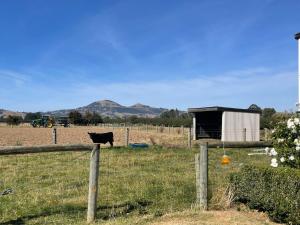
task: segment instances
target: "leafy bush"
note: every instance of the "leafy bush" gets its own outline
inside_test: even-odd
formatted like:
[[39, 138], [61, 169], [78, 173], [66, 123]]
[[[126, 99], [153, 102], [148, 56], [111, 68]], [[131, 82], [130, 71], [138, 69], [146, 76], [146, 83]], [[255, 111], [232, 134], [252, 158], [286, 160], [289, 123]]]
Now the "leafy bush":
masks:
[[277, 222], [287, 223], [293, 225], [300, 225], [300, 170], [286, 167], [273, 168], [269, 167], [264, 167], [244, 166], [240, 172], [231, 174], [230, 178], [230, 182], [235, 195], [235, 201], [247, 204], [251, 209], [255, 209], [267, 212], [270, 218]]
[[23, 121], [22, 117], [18, 116], [10, 115], [6, 118], [6, 123], [9, 125], [18, 125]]
[[273, 160], [271, 165], [275, 166], [275, 167], [279, 164], [295, 168], [300, 168], [300, 118], [291, 118], [286, 121], [279, 122], [275, 127], [272, 136], [274, 149], [271, 155], [275, 157], [271, 160]]

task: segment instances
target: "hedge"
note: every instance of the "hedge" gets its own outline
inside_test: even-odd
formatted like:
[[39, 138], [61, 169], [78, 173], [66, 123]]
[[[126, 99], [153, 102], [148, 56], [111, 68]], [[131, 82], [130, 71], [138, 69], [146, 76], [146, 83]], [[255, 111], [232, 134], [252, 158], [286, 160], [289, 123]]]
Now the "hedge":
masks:
[[263, 167], [245, 166], [238, 172], [230, 174], [230, 181], [232, 189], [235, 195], [235, 201], [247, 204], [251, 209], [255, 209], [266, 212], [273, 221], [295, 225], [300, 225], [300, 170], [286, 167], [273, 168], [271, 167]]

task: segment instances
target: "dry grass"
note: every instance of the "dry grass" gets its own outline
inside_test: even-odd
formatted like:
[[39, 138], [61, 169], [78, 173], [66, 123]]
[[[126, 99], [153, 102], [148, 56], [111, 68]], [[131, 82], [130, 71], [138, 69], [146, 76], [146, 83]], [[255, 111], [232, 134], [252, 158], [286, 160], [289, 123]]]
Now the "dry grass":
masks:
[[234, 210], [224, 211], [218, 211], [198, 212], [192, 211], [188, 211], [181, 213], [177, 213], [164, 216], [156, 221], [150, 222], [147, 224], [156, 225], [263, 225], [261, 224], [270, 225], [277, 224], [270, 221], [265, 214], [252, 211], [253, 212], [239, 212]]
[[[43, 128], [21, 127], [10, 127], [6, 126], [4, 127], [0, 127], [0, 146], [14, 146], [18, 145], [29, 146], [36, 145], [51, 144], [52, 138], [52, 128]], [[111, 131], [114, 133], [115, 145], [120, 146], [124, 145], [125, 133], [123, 128], [111, 128], [90, 126], [88, 127], [73, 127], [69, 128], [57, 127], [57, 138], [58, 144], [75, 144], [80, 143], [87, 144], [92, 143], [87, 133], [90, 132], [107, 132]], [[130, 143], [141, 142], [150, 144], [167, 145], [170, 143], [174, 145], [183, 146], [187, 142], [183, 136], [178, 134], [158, 133], [154, 130], [149, 131], [137, 129], [130, 129]]]

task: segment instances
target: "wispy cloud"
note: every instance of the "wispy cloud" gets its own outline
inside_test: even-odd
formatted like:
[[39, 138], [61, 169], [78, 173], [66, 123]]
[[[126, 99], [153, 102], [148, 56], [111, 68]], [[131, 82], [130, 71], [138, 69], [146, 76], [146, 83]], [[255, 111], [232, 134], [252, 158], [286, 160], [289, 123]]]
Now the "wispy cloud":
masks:
[[197, 78], [189, 79], [165, 80], [145, 82], [116, 83], [104, 84], [78, 84], [73, 87], [77, 91], [76, 95], [80, 95], [81, 98], [97, 99], [106, 98], [115, 100], [128, 105], [138, 102], [142, 102], [151, 105], [185, 109], [189, 107], [206, 106], [219, 105], [223, 106], [246, 107], [253, 103], [266, 107], [275, 107], [280, 110], [290, 109], [294, 108], [294, 103], [296, 99], [296, 83], [295, 85], [296, 75], [292, 72], [276, 72], [263, 68], [249, 70], [228, 72], [214, 76], [200, 76]]
[[[62, 86], [52, 85], [48, 83], [37, 83], [32, 80], [29, 80], [28, 76], [10, 71], [0, 71], [0, 77], [11, 80], [16, 83], [21, 82], [26, 84], [7, 91], [1, 91], [1, 107], [21, 111], [43, 111], [79, 107], [101, 99], [110, 99], [125, 105], [130, 105], [139, 102], [153, 106], [160, 107], [186, 109], [190, 107], [198, 107], [219, 105], [222, 106], [247, 108], [252, 102], [262, 107], [274, 107], [278, 110], [287, 110], [294, 109], [297, 93], [297, 79], [296, 72], [288, 71], [275, 72], [267, 68], [257, 68], [226, 72], [222, 74], [210, 75], [203, 74], [193, 78], [177, 79], [158, 79], [150, 81], [111, 82], [107, 83], [99, 78], [88, 82], [83, 79], [77, 82], [74, 80], [66, 85]], [[43, 99], [48, 99], [44, 103], [36, 100], [36, 95]]]
[[0, 70], [0, 77], [2, 81], [7, 80], [5, 81], [13, 82], [15, 86], [19, 87], [23, 85], [25, 82], [29, 81], [30, 77], [28, 74], [25, 74], [9, 70]]

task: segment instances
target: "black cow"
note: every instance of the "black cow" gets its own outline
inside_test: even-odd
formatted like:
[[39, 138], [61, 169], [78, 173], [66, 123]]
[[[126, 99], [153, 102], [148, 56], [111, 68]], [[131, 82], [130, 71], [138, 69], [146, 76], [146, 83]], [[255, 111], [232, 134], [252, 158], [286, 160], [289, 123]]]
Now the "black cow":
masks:
[[101, 143], [106, 144], [108, 142], [110, 143], [111, 147], [113, 147], [113, 143], [114, 141], [113, 136], [113, 132], [101, 133], [90, 133], [88, 132], [89, 135], [93, 142], [94, 143]]

